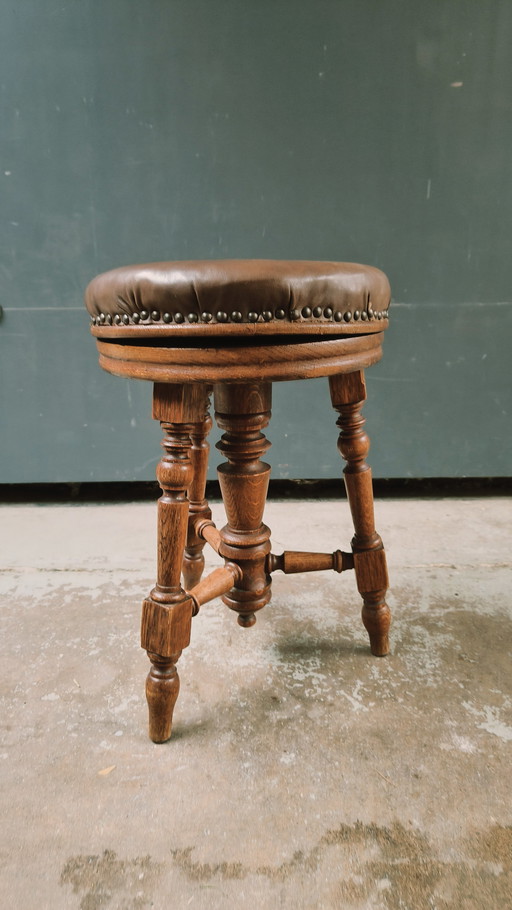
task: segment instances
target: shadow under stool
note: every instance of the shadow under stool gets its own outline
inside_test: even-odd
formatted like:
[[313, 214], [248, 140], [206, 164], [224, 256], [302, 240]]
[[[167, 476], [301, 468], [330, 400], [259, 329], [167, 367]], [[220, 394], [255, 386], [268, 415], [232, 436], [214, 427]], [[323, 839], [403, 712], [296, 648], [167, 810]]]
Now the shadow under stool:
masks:
[[[246, 628], [256, 623], [256, 613], [270, 600], [272, 572], [296, 573], [330, 569], [338, 572], [353, 569], [363, 602], [362, 615], [373, 655], [387, 655], [390, 613], [385, 601], [388, 582], [384, 547], [375, 529], [371, 472], [365, 460], [370, 446], [361, 411], [366, 396], [363, 370], [381, 359], [383, 332], [387, 326], [390, 291], [387, 277], [376, 268], [348, 263], [260, 260], [227, 260], [158, 263], [119, 268], [96, 277], [87, 287], [86, 300], [102, 368], [115, 375], [153, 381], [153, 417], [162, 424], [164, 453], [155, 472], [163, 494], [158, 502], [157, 580], [143, 604], [141, 642], [152, 663], [145, 688], [149, 707], [149, 735], [154, 742], [165, 742], [171, 735], [172, 716], [180, 685], [176, 665], [182, 650], [190, 644], [192, 619], [203, 604], [218, 596], [238, 615], [238, 623]], [[307, 379], [328, 376], [332, 406], [338, 412], [339, 450], [346, 462], [344, 478], [355, 531], [350, 552], [322, 553], [287, 551], [277, 556], [271, 552], [270, 529], [262, 522], [271, 467], [261, 460], [270, 444], [262, 431], [270, 421], [272, 382]], [[208, 460], [209, 398], [213, 389], [216, 422], [224, 433], [217, 447], [226, 460], [217, 470], [227, 521], [221, 530], [213, 524], [205, 493]], [[203, 578], [205, 542], [224, 559], [224, 565]]]

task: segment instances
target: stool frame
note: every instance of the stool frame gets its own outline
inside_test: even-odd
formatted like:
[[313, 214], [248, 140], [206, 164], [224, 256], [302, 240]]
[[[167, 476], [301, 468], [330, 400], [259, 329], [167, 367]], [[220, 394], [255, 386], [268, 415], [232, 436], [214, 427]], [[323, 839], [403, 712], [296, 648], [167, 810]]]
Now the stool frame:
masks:
[[[202, 605], [219, 596], [237, 615], [238, 623], [246, 629], [256, 623], [256, 613], [271, 600], [271, 574], [277, 570], [287, 574], [331, 569], [339, 573], [353, 568], [363, 604], [362, 617], [374, 656], [385, 656], [389, 651], [390, 612], [385, 600], [388, 581], [384, 546], [375, 528], [371, 470], [366, 461], [369, 445], [361, 409], [366, 397], [364, 368], [380, 359], [383, 333], [333, 338], [282, 338], [269, 344], [245, 339], [234, 345], [205, 347], [205, 339], [185, 346], [139, 344], [97, 338], [101, 366], [111, 374], [153, 380], [153, 416], [163, 427], [163, 454], [155, 472], [163, 494], [158, 501], [157, 582], [142, 605], [141, 646], [147, 651], [151, 665], [146, 684], [150, 739], [160, 744], [171, 736], [173, 713], [180, 686], [176, 665], [183, 650], [190, 644], [192, 620]], [[270, 445], [263, 432], [271, 419], [271, 382], [328, 375], [332, 406], [338, 412], [339, 450], [345, 461], [344, 478], [355, 531], [349, 552], [318, 553], [287, 551], [278, 555], [271, 553], [270, 531], [263, 520], [271, 467], [262, 458]], [[214, 525], [205, 495], [209, 451], [208, 434], [212, 425], [208, 404], [213, 391], [216, 424], [224, 431], [217, 447], [226, 460], [217, 469], [227, 522], [220, 530]], [[203, 578], [205, 543], [211, 546], [224, 560], [224, 564]]]

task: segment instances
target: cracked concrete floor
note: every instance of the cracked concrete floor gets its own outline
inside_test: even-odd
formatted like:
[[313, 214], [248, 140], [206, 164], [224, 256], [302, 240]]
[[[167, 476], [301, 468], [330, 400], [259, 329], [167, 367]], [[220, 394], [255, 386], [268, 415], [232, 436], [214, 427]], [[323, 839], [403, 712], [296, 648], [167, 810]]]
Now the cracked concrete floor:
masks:
[[[477, 500], [385, 501], [377, 503], [377, 524], [386, 544], [391, 578], [392, 654], [382, 660], [369, 655], [353, 574], [320, 573], [290, 577], [275, 573], [273, 602], [260, 613], [255, 627], [244, 631], [219, 600], [205, 606], [194, 620], [192, 644], [179, 661], [182, 684], [171, 742], [157, 747], [147, 739], [143, 686], [148, 660], [138, 646], [140, 602], [153, 582], [155, 509], [151, 504], [88, 506], [3, 506], [1, 641], [2, 740], [1, 745], [0, 907], [102, 910], [157, 908], [346, 908], [350, 910], [491, 910], [512, 907], [512, 694], [510, 662], [512, 648], [511, 509], [507, 498]], [[352, 532], [346, 502], [269, 502], [266, 515], [276, 548], [347, 549]]]

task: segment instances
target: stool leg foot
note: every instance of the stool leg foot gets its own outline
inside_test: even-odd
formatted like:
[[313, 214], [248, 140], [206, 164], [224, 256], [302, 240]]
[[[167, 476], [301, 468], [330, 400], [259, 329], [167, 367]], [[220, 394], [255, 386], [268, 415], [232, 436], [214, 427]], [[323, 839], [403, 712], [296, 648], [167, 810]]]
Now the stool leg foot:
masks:
[[203, 552], [205, 541], [198, 537], [195, 531], [194, 524], [198, 518], [211, 520], [211, 511], [205, 498], [205, 494], [209, 454], [209, 445], [207, 441], [207, 437], [212, 425], [212, 421], [208, 413], [210, 387], [205, 387], [205, 416], [200, 422], [192, 424], [190, 430], [191, 447], [190, 454], [193, 470], [193, 477], [189, 490], [189, 514], [187, 538], [183, 563], [183, 580], [185, 589], [189, 590], [199, 583], [203, 574], [205, 562]]
[[175, 664], [180, 655], [173, 655], [169, 660], [148, 652], [152, 665], [146, 681], [146, 695], [149, 711], [149, 736], [154, 743], [162, 743], [167, 741], [171, 735], [172, 722], [174, 707], [179, 693], [180, 683]]
[[377, 603], [364, 596], [364, 604], [362, 610], [362, 619], [369, 636], [371, 652], [374, 656], [386, 656], [390, 650], [388, 633], [391, 621], [391, 616], [390, 611], [385, 602], [378, 597], [379, 602]]
[[189, 385], [159, 384], [154, 385], [153, 417], [160, 421], [164, 434], [163, 445], [164, 453], [157, 467], [156, 475], [162, 491], [158, 507], [157, 581], [149, 596], [143, 603], [141, 630], [141, 645], [147, 652], [152, 664], [146, 685], [146, 692], [149, 710], [149, 731], [153, 742], [163, 742], [170, 737], [173, 711], [179, 690], [179, 680], [175, 665], [182, 651], [190, 642], [193, 601], [179, 583], [187, 535], [189, 505], [187, 492], [192, 480], [193, 468], [190, 456], [190, 427], [204, 419], [204, 389]]
[[390, 611], [385, 601], [388, 582], [385, 552], [382, 541], [375, 529], [373, 495], [371, 471], [365, 460], [369, 450], [369, 439], [364, 429], [365, 421], [361, 414], [361, 408], [367, 397], [363, 371], [335, 376], [329, 378], [332, 405], [340, 414], [337, 424], [340, 430], [338, 445], [339, 451], [347, 463], [344, 472], [345, 483], [355, 531], [352, 544], [357, 585], [363, 600], [362, 619], [369, 635], [372, 654], [383, 657], [390, 652], [388, 635], [391, 619]]

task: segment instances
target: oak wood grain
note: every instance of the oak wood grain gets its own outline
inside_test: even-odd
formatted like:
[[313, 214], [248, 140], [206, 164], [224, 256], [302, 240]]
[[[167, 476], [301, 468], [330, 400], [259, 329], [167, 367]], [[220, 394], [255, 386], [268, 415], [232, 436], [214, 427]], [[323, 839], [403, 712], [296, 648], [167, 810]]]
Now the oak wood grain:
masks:
[[190, 456], [193, 472], [192, 480], [188, 491], [189, 511], [187, 538], [183, 563], [183, 582], [186, 589], [191, 588], [198, 583], [202, 575], [205, 563], [203, 553], [205, 541], [196, 533], [196, 526], [197, 520], [211, 520], [211, 511], [205, 496], [209, 454], [209, 446], [207, 437], [212, 425], [212, 421], [208, 412], [210, 387], [202, 385], [201, 398], [198, 408], [204, 412], [204, 418], [199, 422], [190, 424]]
[[242, 577], [242, 572], [239, 566], [233, 563], [225, 563], [225, 565], [214, 570], [210, 574], [204, 578], [193, 588], [188, 592], [193, 599], [196, 607], [194, 614], [199, 611], [199, 607], [215, 598], [225, 594], [230, 591], [234, 584], [241, 581]]
[[362, 619], [369, 635], [372, 654], [384, 657], [389, 651], [389, 631], [391, 615], [385, 599], [388, 582], [385, 554], [382, 541], [375, 528], [371, 469], [365, 461], [371, 444], [364, 428], [365, 421], [360, 412], [366, 396], [366, 387], [362, 371], [353, 374], [336, 376], [329, 379], [332, 405], [339, 413], [337, 424], [340, 430], [338, 446], [341, 455], [346, 461], [344, 476], [355, 532], [352, 543], [357, 584], [363, 599]]
[[279, 570], [286, 574], [292, 574], [316, 571], [332, 570], [339, 573], [354, 568], [354, 561], [353, 554], [337, 550], [332, 553], [322, 553], [295, 551], [285, 551], [281, 554], [269, 554], [267, 565], [269, 573]]
[[271, 383], [254, 381], [242, 384], [215, 384], [214, 389], [215, 415], [217, 423], [224, 432], [217, 446], [227, 461], [218, 467], [218, 476], [228, 523], [221, 530], [220, 554], [227, 560], [236, 562], [242, 570], [242, 577], [223, 598], [223, 602], [238, 613], [238, 623], [246, 628], [256, 622], [255, 613], [270, 600], [271, 580], [266, 568], [266, 559], [270, 549], [270, 529], [262, 522], [271, 467], [260, 459], [271, 445], [261, 431], [268, 424], [271, 413]]
[[148, 653], [151, 663], [146, 689], [148, 703], [150, 738], [160, 743], [171, 736], [172, 716], [179, 689], [179, 678], [175, 667], [182, 650], [189, 644], [194, 602], [181, 586], [180, 580], [182, 563], [187, 535], [189, 505], [186, 493], [193, 479], [193, 467], [190, 455], [190, 426], [204, 420], [204, 389], [192, 386], [164, 384], [155, 386], [153, 398], [153, 417], [160, 421], [164, 434], [162, 445], [164, 452], [157, 467], [156, 474], [162, 493], [158, 502], [157, 529], [157, 581], [149, 596], [143, 603], [141, 630], [141, 645]]
[[209, 346], [166, 347], [142, 346], [109, 342], [97, 339], [100, 367], [115, 375], [150, 380], [159, 383], [194, 383], [249, 382], [256, 378], [267, 381], [282, 381], [332, 375], [366, 368], [381, 359], [383, 332], [362, 336], [352, 336], [260, 345], [215, 346], [212, 339]]

